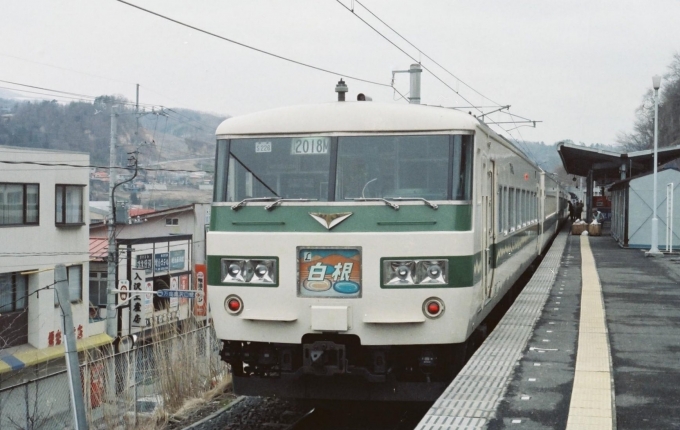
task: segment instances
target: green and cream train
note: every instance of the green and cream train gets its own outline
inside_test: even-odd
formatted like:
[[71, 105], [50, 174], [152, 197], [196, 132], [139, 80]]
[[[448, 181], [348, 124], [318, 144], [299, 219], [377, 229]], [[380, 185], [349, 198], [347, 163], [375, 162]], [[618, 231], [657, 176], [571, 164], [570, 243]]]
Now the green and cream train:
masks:
[[222, 341], [221, 358], [231, 365], [235, 392], [248, 395], [271, 395], [304, 399], [434, 400], [443, 392], [462, 362], [473, 334], [530, 264], [543, 253], [567, 214], [567, 194], [545, 173], [512, 144], [471, 115], [455, 110], [435, 107], [367, 102], [339, 102], [277, 109], [228, 119], [217, 128], [216, 172], [210, 230], [207, 236], [208, 301], [218, 338]]

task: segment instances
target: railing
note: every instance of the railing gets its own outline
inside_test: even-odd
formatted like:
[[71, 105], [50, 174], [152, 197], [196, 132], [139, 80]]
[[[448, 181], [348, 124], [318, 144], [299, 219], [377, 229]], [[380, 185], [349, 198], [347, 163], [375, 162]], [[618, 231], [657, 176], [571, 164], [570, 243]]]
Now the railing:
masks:
[[[162, 340], [136, 347], [127, 352], [111, 355], [104, 351], [86, 354], [81, 359], [80, 372], [89, 429], [122, 427], [132, 428], [151, 419], [155, 408], [171, 411], [179, 408], [187, 397], [195, 397], [212, 388], [219, 379], [226, 376], [226, 367], [220, 362], [218, 344], [212, 325], [194, 329], [184, 333], [160, 334], [153, 336]], [[65, 370], [0, 389], [0, 429], [25, 429], [32, 430], [73, 428], [73, 415], [71, 408], [68, 377]]]

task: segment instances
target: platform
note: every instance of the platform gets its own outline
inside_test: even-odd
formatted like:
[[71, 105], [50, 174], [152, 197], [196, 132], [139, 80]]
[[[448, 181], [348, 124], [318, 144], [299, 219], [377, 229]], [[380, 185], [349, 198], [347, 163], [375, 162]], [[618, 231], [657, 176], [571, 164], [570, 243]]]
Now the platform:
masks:
[[417, 430], [472, 429], [665, 429], [680, 428], [680, 410], [677, 406], [680, 396], [680, 255], [668, 255], [664, 258], [645, 258], [644, 251], [623, 249], [609, 236], [592, 237], [567, 235], [566, 230], [559, 235], [537, 271], [504, 318], [418, 425]]

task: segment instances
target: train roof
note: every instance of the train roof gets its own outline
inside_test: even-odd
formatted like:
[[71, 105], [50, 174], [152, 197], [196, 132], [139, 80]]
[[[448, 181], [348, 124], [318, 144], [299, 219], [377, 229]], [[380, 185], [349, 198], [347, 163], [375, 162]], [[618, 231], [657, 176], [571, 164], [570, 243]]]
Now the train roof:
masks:
[[352, 133], [407, 132], [471, 131], [480, 126], [480, 122], [473, 116], [458, 110], [421, 105], [369, 102], [337, 102], [320, 104], [293, 106], [275, 109], [229, 118], [218, 126], [216, 134], [220, 136], [240, 136], [255, 135], [325, 133], [345, 132]]

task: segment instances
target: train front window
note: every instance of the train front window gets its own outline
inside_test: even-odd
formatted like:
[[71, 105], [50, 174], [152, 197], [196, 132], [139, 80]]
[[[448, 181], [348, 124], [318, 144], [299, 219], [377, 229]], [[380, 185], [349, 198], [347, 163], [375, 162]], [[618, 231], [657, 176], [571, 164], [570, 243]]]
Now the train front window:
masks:
[[331, 148], [331, 138], [321, 137], [299, 137], [244, 139], [231, 140], [229, 144], [229, 160], [227, 170], [226, 200], [233, 202], [249, 198], [278, 197], [286, 199], [306, 199], [322, 201], [328, 201], [328, 194]]
[[340, 137], [338, 143], [337, 177], [335, 199], [339, 201], [348, 199], [375, 198], [423, 198], [429, 200], [469, 200], [471, 196], [471, 136], [427, 135], [415, 136], [378, 136]]

